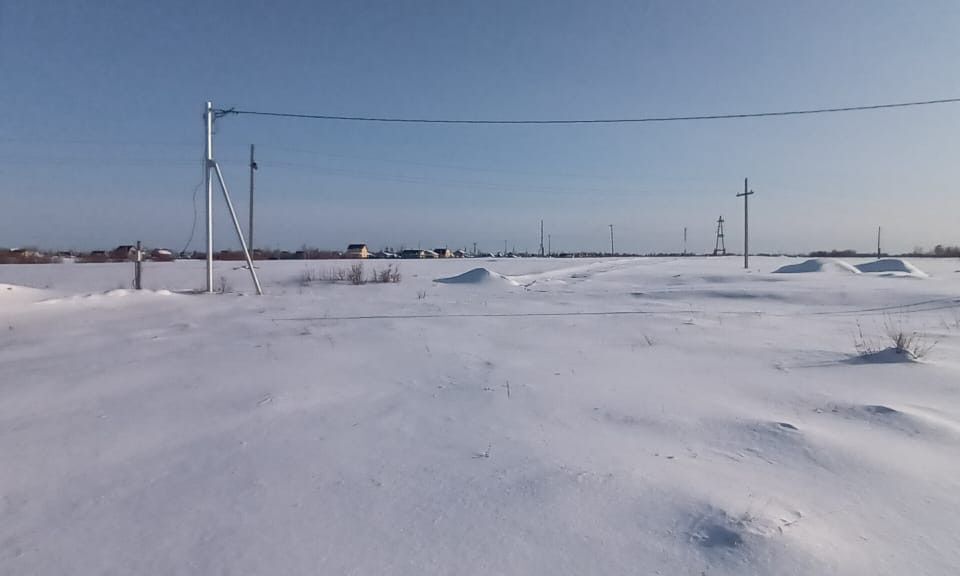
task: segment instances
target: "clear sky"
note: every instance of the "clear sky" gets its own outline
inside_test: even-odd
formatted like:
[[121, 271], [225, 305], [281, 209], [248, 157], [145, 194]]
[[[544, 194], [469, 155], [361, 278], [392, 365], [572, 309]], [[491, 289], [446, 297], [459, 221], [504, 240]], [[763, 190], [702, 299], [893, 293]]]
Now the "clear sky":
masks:
[[[193, 217], [192, 194], [201, 179], [204, 103], [246, 109], [328, 114], [474, 118], [583, 118], [742, 112], [960, 97], [960, 3], [955, 0], [705, 1], [424, 0], [263, 2], [84, 0], [1, 0], [0, 16], [0, 245], [84, 249], [141, 241], [180, 250], [188, 238]], [[960, 241], [960, 103], [923, 108], [793, 118], [610, 126], [481, 126], [379, 125], [230, 116], [218, 122], [215, 151], [245, 221], [248, 146], [255, 142], [259, 156], [257, 246], [343, 248], [349, 243], [464, 247], [537, 249], [539, 220], [544, 219], [555, 249], [607, 249], [609, 224], [615, 224], [618, 249], [643, 252], [679, 250], [686, 225], [691, 250], [712, 250], [715, 219], [722, 214], [728, 222], [728, 246], [742, 243], [742, 203], [735, 196], [747, 175], [751, 184], [751, 247], [758, 251], [802, 251], [831, 248], [873, 249], [877, 225], [883, 226], [890, 251]], [[222, 201], [217, 199], [217, 249], [237, 247]], [[202, 248], [202, 213], [192, 248]]]

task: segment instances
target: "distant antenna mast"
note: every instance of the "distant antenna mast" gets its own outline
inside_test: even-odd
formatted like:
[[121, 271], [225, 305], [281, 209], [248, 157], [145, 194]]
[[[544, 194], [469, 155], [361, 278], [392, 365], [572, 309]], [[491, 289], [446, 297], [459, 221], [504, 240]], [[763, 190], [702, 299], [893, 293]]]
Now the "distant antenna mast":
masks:
[[748, 181], [746, 177], [744, 180], [744, 192], [737, 194], [737, 197], [744, 197], [744, 268], [748, 270], [749, 264], [749, 239], [748, 216], [748, 196], [754, 194], [753, 190], [748, 190]]
[[713, 252], [713, 256], [722, 255], [726, 255], [723, 225], [724, 221], [722, 214], [718, 219], [717, 223], [717, 227], [715, 248]]
[[207, 218], [206, 230], [207, 234], [206, 275], [206, 286], [208, 294], [214, 292], [213, 275], [213, 177], [215, 173], [237, 233], [242, 248], [258, 295], [262, 295], [262, 289], [253, 264], [247, 244], [242, 231], [219, 165], [213, 158], [213, 129], [216, 113], [213, 109], [212, 102], [207, 101], [205, 115], [206, 131], [206, 152], [205, 173], [207, 192], [206, 202]]

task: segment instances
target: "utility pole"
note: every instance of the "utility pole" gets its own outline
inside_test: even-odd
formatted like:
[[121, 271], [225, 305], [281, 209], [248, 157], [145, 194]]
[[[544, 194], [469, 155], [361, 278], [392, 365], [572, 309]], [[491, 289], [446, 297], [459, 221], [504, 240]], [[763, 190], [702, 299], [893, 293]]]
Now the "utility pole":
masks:
[[749, 264], [749, 239], [748, 216], [748, 196], [755, 193], [751, 190], [748, 191], [748, 179], [744, 178], [744, 192], [736, 195], [744, 198], [744, 268], [748, 270]]
[[686, 256], [687, 250], [687, 227], [684, 227], [683, 238], [683, 246], [682, 255]]
[[543, 221], [541, 218], [540, 225], [540, 257], [544, 257], [544, 230]]
[[254, 159], [254, 145], [251, 143], [250, 150], [250, 165], [249, 163], [250, 173], [249, 202], [249, 217], [248, 240], [248, 244], [251, 251], [254, 251], [253, 237], [254, 223], [254, 173], [258, 168], [258, 166]]
[[504, 240], [504, 245], [503, 256], [505, 257], [507, 254], [507, 240]]
[[551, 258], [552, 256], [552, 235], [548, 234], [548, 254]]
[[614, 226], [613, 224], [609, 224], [610, 232], [610, 247], [611, 245], [610, 254], [612, 257], [615, 253], [614, 246]]
[[475, 241], [473, 244], [473, 255], [476, 256], [477, 254], [477, 244]]
[[206, 190], [206, 290], [209, 294], [214, 292], [213, 277], [213, 152], [213, 132], [214, 114], [211, 101], [207, 101], [206, 106], [205, 118], [206, 122], [206, 157], [205, 168]]
[[878, 226], [877, 239], [877, 259], [880, 260], [881, 258], [881, 227]]
[[213, 177], [216, 176], [243, 252], [255, 287], [257, 295], [262, 295], [262, 289], [254, 267], [250, 253], [226, 185], [220, 165], [213, 159], [213, 133], [214, 119], [219, 112], [213, 109], [212, 102], [208, 101], [206, 105], [205, 119], [206, 123], [206, 151], [205, 172], [207, 188], [207, 197], [206, 201], [207, 217], [206, 233], [207, 231], [206, 278], [207, 292], [214, 293], [213, 278]]

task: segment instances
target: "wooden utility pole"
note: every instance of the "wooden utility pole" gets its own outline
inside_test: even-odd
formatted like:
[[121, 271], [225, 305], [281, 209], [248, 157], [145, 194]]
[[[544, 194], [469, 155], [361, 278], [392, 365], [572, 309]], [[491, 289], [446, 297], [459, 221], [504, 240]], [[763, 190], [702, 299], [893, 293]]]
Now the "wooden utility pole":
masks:
[[748, 179], [744, 178], [744, 192], [736, 195], [744, 198], [744, 268], [748, 270], [749, 264], [749, 239], [748, 216], [748, 196], [754, 194], [753, 190], [748, 190]]
[[542, 218], [540, 224], [540, 257], [544, 257], [545, 253], [544, 252], [544, 226]]
[[614, 226], [613, 224], [609, 224], [610, 232], [610, 254], [612, 257], [615, 253], [614, 246]]
[[684, 227], [683, 238], [683, 246], [682, 255], [686, 256], [687, 250], [687, 227]]
[[254, 145], [251, 143], [250, 150], [250, 162], [249, 166], [250, 170], [249, 197], [249, 218], [248, 239], [248, 243], [250, 251], [254, 251], [253, 237], [254, 223], [254, 173], [258, 168], [257, 164], [254, 159]]
[[878, 226], [877, 239], [877, 260], [881, 259], [881, 227]]
[[552, 257], [552, 235], [548, 233], [547, 239], [548, 237], [548, 255]]

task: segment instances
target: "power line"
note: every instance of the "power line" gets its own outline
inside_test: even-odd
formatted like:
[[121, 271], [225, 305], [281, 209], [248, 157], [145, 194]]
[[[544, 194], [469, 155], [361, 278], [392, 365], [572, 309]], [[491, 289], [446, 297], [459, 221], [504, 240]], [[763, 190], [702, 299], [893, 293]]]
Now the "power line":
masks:
[[535, 125], [546, 124], [564, 125], [569, 124], [609, 124], [695, 121], [775, 117], [822, 114], [900, 108], [955, 103], [960, 102], [960, 97], [942, 99], [841, 107], [764, 112], [647, 117], [602, 119], [572, 119], [568, 120], [554, 119], [517, 119], [513, 120], [499, 119], [438, 119], [370, 116], [351, 116], [320, 114], [306, 114], [266, 111], [241, 110], [233, 108], [215, 110], [216, 116], [221, 117], [228, 115], [243, 115], [336, 121], [388, 123], [447, 124], [483, 124], [504, 125], [531, 124]]

